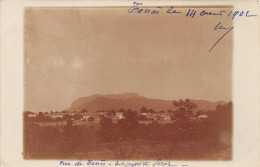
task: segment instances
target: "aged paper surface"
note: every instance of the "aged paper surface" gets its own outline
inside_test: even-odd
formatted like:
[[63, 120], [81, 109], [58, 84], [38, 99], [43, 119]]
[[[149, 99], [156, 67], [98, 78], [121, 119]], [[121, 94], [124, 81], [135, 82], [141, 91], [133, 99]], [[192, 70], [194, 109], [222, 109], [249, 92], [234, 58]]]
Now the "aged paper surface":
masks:
[[97, 1], [3, 1], [1, 5], [1, 166], [150, 166], [225, 166], [238, 167], [247, 165], [259, 167], [260, 147], [260, 112], [260, 61], [259, 4], [255, 1], [221, 1], [217, 2], [183, 1], [170, 2], [150, 1]]

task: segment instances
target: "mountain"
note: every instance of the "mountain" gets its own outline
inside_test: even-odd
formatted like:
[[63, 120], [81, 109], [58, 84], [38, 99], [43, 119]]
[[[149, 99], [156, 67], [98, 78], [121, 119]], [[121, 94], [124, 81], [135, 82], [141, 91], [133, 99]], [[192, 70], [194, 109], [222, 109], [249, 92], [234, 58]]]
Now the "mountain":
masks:
[[[148, 109], [152, 109], [156, 111], [174, 109], [174, 107], [172, 103], [173, 100], [167, 100], [155, 99], [147, 98], [143, 96], [141, 96], [135, 93], [124, 93], [122, 94], [108, 94], [106, 95], [94, 94], [90, 96], [77, 99], [73, 101], [68, 111], [79, 111], [83, 109], [87, 109], [90, 112], [95, 112], [99, 110], [113, 110], [117, 111], [121, 109], [131, 109], [136, 111], [140, 111], [140, 108], [144, 106]], [[198, 106], [197, 110], [201, 110], [206, 111], [213, 110], [215, 109], [217, 104], [224, 104], [227, 102], [221, 101], [215, 102], [211, 102], [204, 100], [190, 100]]]

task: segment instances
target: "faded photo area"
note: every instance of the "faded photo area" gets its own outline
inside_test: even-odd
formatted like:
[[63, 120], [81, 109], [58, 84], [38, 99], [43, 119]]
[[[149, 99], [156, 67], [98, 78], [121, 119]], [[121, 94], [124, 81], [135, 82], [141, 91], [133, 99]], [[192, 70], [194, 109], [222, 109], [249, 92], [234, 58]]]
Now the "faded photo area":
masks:
[[[226, 27], [231, 27], [233, 23], [231, 18], [214, 15], [208, 15], [193, 18], [186, 15], [188, 7], [175, 7], [182, 14], [171, 14], [164, 12], [158, 14], [142, 13], [129, 13], [129, 7], [115, 7], [55, 8], [41, 8], [32, 7], [24, 9], [24, 112], [23, 155], [25, 159], [42, 159], [125, 160], [232, 160], [232, 66], [233, 32], [229, 33], [209, 52], [213, 45], [227, 30], [213, 28], [220, 23]], [[198, 12], [205, 10], [218, 13], [229, 8], [190, 7]], [[167, 10], [168, 6], [160, 10]]]

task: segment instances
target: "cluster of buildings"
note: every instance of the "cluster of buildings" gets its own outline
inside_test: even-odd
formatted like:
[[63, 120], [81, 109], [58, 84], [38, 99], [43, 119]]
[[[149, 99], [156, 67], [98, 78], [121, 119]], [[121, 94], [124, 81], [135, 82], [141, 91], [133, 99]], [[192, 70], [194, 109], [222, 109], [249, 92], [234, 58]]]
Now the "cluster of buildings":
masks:
[[[117, 111], [111, 110], [113, 111], [105, 111], [91, 112], [87, 112], [86, 109], [84, 113], [84, 111], [77, 112], [79, 111], [74, 111], [70, 112], [66, 111], [58, 112], [59, 111], [53, 112], [46, 112], [42, 113], [42, 112], [39, 113], [29, 112], [28, 117], [31, 118], [39, 117], [40, 114], [45, 117], [47, 117], [54, 121], [50, 121], [52, 122], [59, 122], [59, 124], [64, 125], [69, 118], [73, 123], [73, 125], [90, 124], [92, 124], [99, 125], [102, 118], [103, 117], [110, 118], [113, 123], [117, 123], [120, 119], [124, 119], [124, 112]], [[140, 124], [149, 124], [153, 122], [153, 121], [157, 121], [158, 123], [165, 124], [172, 123], [177, 120], [176, 119], [173, 113], [165, 112], [154, 112], [152, 113], [148, 112], [142, 113], [144, 112], [137, 112], [137, 118]], [[207, 119], [207, 115], [201, 115], [196, 118], [197, 119]], [[194, 117], [191, 119], [195, 119]]]

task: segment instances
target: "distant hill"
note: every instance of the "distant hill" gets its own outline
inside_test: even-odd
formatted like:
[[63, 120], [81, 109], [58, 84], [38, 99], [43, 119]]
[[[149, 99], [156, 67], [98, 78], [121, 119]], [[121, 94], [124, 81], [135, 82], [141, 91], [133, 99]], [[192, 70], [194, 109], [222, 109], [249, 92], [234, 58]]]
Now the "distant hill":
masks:
[[[116, 111], [122, 109], [131, 109], [136, 111], [140, 111], [140, 108], [144, 106], [148, 109], [152, 109], [156, 111], [174, 109], [174, 105], [172, 103], [173, 100], [167, 100], [155, 99], [147, 98], [143, 96], [141, 96], [135, 93], [124, 93], [122, 94], [108, 94], [106, 95], [94, 94], [90, 96], [77, 99], [73, 101], [68, 111], [79, 111], [83, 109], [87, 109], [90, 112], [95, 112], [99, 110], [114, 110]], [[202, 110], [206, 111], [213, 110], [215, 109], [217, 104], [224, 104], [227, 102], [221, 101], [215, 102], [211, 102], [204, 100], [190, 100], [193, 102], [198, 106], [197, 110]]]

